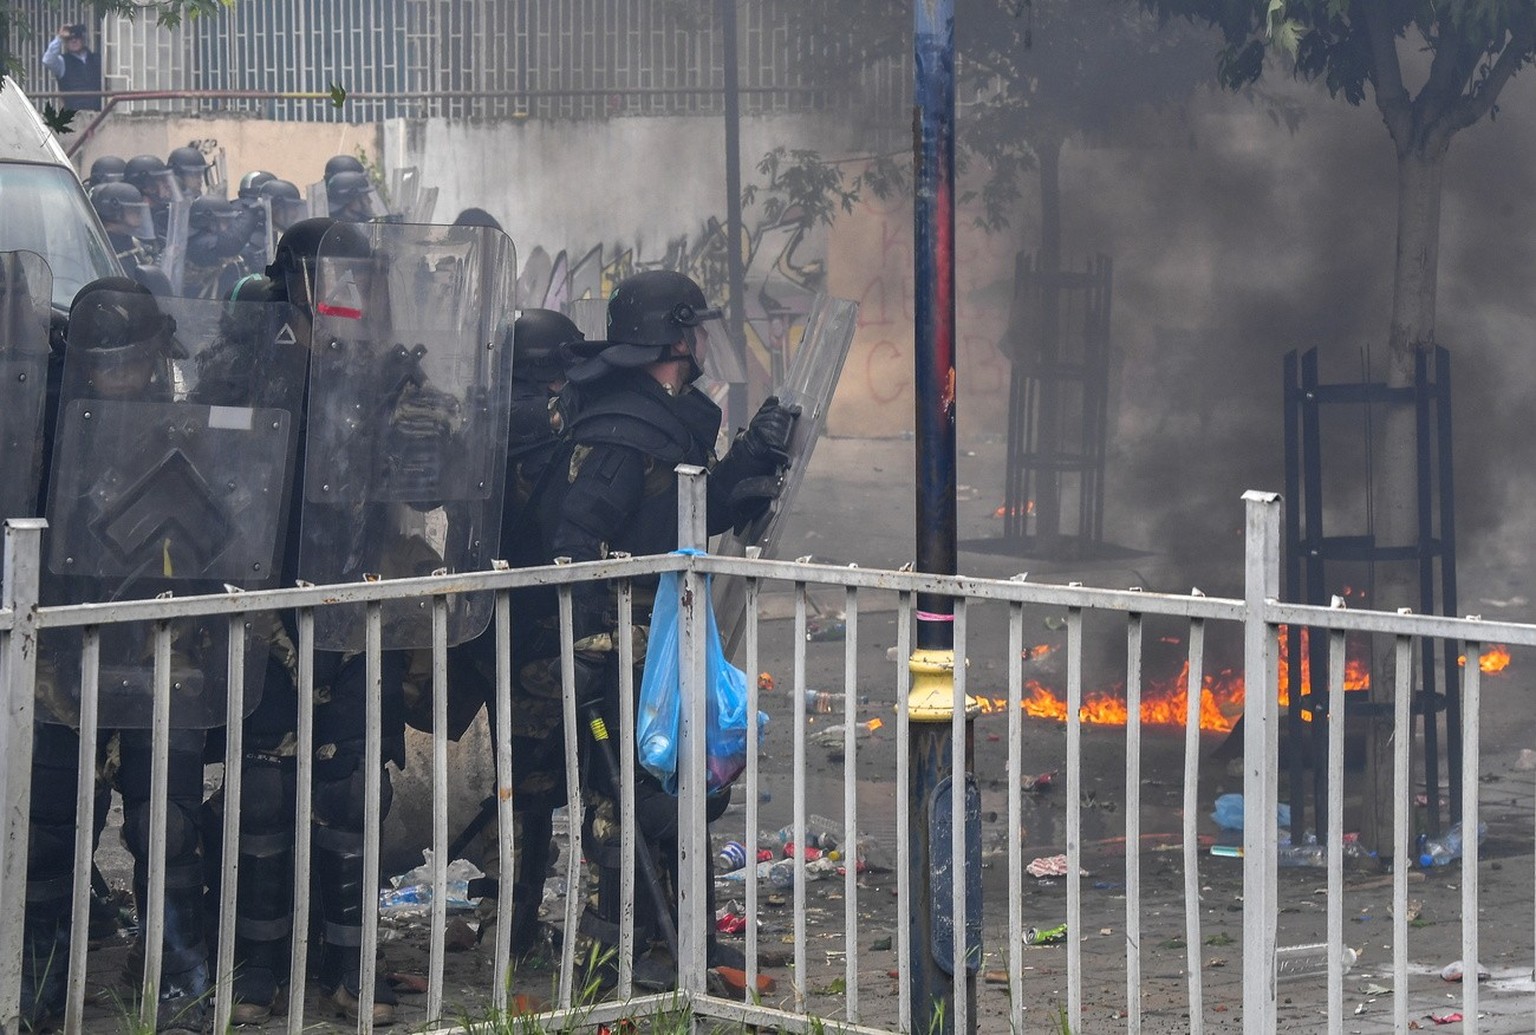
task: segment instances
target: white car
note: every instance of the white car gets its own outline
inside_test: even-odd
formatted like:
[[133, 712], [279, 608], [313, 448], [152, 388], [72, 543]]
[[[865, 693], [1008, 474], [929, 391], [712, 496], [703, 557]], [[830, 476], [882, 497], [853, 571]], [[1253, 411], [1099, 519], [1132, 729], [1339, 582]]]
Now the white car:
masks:
[[20, 88], [8, 77], [0, 77], [0, 214], [0, 251], [30, 250], [46, 259], [53, 275], [53, 306], [56, 312], [67, 313], [71, 301], [81, 287], [99, 278], [122, 275], [123, 271], [76, 172], [59, 143]]

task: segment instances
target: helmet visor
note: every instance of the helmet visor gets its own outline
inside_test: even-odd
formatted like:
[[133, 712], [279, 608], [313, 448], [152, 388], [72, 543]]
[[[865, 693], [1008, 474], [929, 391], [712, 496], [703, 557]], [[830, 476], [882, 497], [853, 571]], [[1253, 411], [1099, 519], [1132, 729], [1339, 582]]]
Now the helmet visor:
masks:
[[740, 350], [731, 335], [720, 308], [705, 310], [709, 315], [694, 326], [694, 357], [708, 380], [729, 383], [740, 383], [745, 381], [745, 370]]
[[120, 204], [118, 220], [134, 238], [149, 241], [155, 240], [157, 236], [153, 222], [151, 208], [147, 202], [139, 201]]

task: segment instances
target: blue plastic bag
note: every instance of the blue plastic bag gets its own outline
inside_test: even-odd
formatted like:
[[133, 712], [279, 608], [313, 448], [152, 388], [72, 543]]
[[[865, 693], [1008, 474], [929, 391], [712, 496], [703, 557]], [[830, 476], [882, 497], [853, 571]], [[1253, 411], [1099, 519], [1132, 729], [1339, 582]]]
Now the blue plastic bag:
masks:
[[[639, 761], [644, 769], [659, 779], [668, 793], [677, 794], [677, 759], [681, 704], [679, 657], [679, 573], [662, 573], [653, 609], [639, 699], [636, 731]], [[706, 751], [708, 770], [707, 789], [712, 795], [728, 787], [745, 768], [747, 739], [747, 687], [745, 674], [725, 657], [712, 607], [708, 609], [706, 627], [706, 690], [707, 694]], [[759, 712], [759, 740], [766, 731], [768, 716]], [[709, 581], [706, 577], [704, 596], [709, 601]]]

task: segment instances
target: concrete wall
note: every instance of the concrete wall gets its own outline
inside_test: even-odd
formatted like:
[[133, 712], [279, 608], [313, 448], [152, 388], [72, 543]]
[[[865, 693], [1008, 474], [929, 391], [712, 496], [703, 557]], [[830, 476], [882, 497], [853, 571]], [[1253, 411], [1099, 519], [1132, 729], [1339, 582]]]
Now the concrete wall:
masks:
[[[598, 247], [607, 272], [664, 262], [684, 237], [682, 252], [693, 257], [724, 212], [723, 125], [716, 119], [672, 117], [620, 119], [597, 123], [543, 122], [506, 123], [390, 122], [384, 128], [385, 164], [422, 167], [426, 184], [439, 186], [438, 219], [449, 219], [466, 205], [485, 208], [499, 219], [518, 244], [520, 260], [527, 267], [537, 246], [558, 266], [559, 252], [572, 264]], [[757, 308], [763, 293], [792, 308], [807, 304], [815, 285], [862, 303], [860, 329], [829, 419], [833, 434], [896, 435], [912, 427], [911, 205], [909, 197], [884, 202], [868, 199], [828, 227], [800, 235], [766, 224], [759, 208], [744, 217], [753, 248], [748, 270], [750, 338], [759, 385], [767, 388], [776, 335]], [[962, 267], [978, 273], [960, 299], [962, 362], [977, 386], [964, 403], [990, 425], [1005, 418], [1008, 386], [996, 344], [1006, 320], [1014, 248], [1011, 236], [993, 237], [966, 229], [960, 240]], [[746, 118], [742, 128], [743, 181], [764, 182], [754, 165], [761, 156], [777, 146], [815, 149], [828, 158], [848, 154], [849, 127], [818, 116]], [[690, 261], [689, 271], [708, 285], [714, 271], [706, 254]], [[960, 218], [967, 225], [976, 213], [967, 209]], [[523, 304], [539, 304], [526, 290]]]
[[140, 154], [155, 154], [163, 159], [171, 149], [197, 141], [212, 141], [225, 151], [228, 177], [236, 184], [243, 174], [260, 168], [298, 185], [302, 191], [320, 179], [325, 160], [339, 153], [353, 154], [361, 147], [376, 162], [381, 152], [381, 131], [377, 124], [354, 125], [281, 122], [249, 118], [173, 118], [148, 114], [123, 114], [111, 113], [75, 158], [83, 176], [95, 158], [110, 153], [125, 158]]

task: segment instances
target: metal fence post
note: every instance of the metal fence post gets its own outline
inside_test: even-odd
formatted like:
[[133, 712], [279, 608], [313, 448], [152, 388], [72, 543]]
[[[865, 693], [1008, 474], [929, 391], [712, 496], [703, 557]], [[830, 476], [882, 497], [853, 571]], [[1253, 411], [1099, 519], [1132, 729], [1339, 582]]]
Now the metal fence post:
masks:
[[0, 865], [0, 924], [0, 1031], [19, 1031], [28, 836], [37, 649], [36, 609], [38, 604], [42, 534], [48, 523], [41, 519], [9, 519], [5, 525], [3, 575], [4, 606], [12, 612], [13, 620], [0, 670], [0, 689], [4, 695], [4, 720], [0, 725], [0, 801], [4, 808], [4, 842]]
[[[686, 994], [704, 994], [706, 984], [708, 923], [706, 854], [710, 849], [706, 813], [706, 627], [710, 604], [705, 577], [691, 566], [683, 570], [680, 585], [679, 665], [683, 700], [680, 716], [678, 777], [679, 789], [678, 988]], [[698, 466], [680, 465], [676, 469], [678, 477], [678, 548], [707, 550], [707, 472]]]
[[1278, 738], [1280, 717], [1276, 687], [1277, 631], [1266, 622], [1267, 603], [1279, 597], [1280, 495], [1250, 490], [1242, 495], [1246, 505], [1245, 554], [1244, 676], [1246, 687], [1243, 717], [1244, 860], [1243, 865], [1243, 1030], [1246, 1035], [1269, 1035], [1276, 1030], [1276, 985], [1275, 956], [1278, 913], [1276, 812], [1278, 800]]

